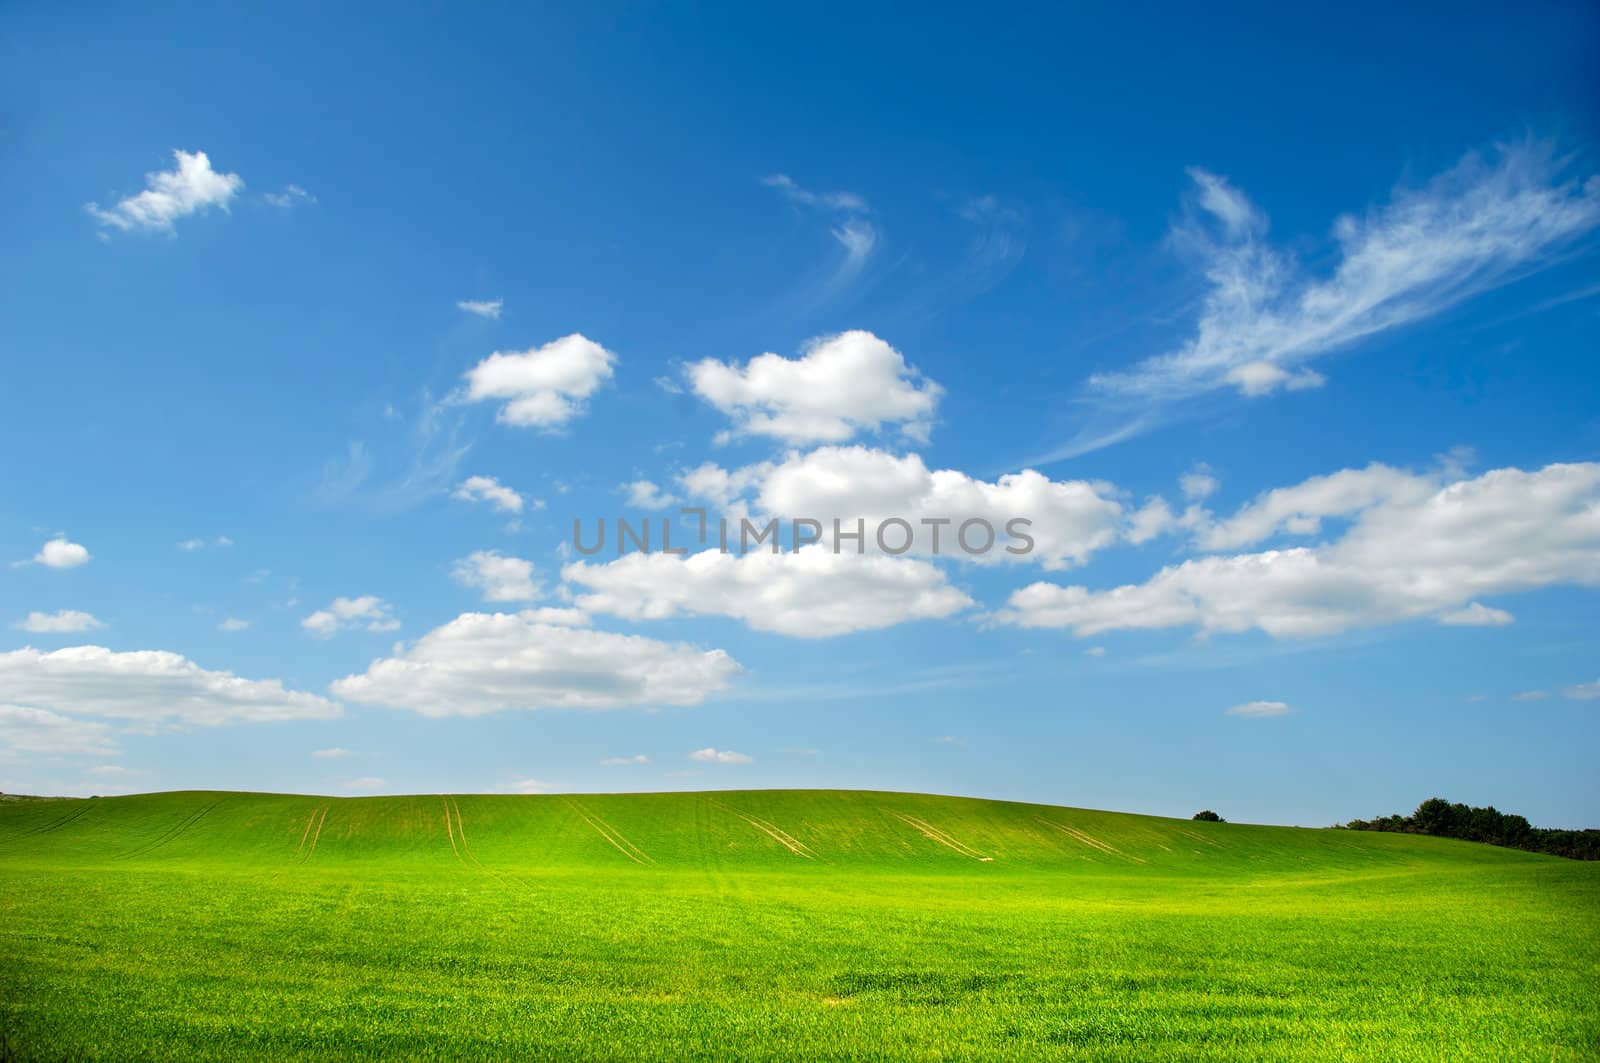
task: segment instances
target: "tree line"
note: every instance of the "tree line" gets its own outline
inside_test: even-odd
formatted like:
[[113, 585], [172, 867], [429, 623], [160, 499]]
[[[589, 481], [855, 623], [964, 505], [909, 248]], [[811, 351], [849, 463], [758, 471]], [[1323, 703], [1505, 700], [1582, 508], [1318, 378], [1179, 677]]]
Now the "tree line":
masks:
[[1503, 813], [1492, 807], [1471, 807], [1436, 797], [1425, 801], [1408, 817], [1397, 814], [1370, 820], [1354, 820], [1342, 825], [1343, 829], [1422, 834], [1479, 842], [1581, 860], [1600, 860], [1600, 829], [1566, 830], [1534, 827], [1521, 815]]

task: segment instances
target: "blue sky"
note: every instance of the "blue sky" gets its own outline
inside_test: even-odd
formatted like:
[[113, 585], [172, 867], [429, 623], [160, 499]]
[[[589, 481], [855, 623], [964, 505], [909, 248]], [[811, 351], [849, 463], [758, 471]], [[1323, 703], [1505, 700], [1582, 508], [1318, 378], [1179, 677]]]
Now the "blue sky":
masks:
[[[732, 7], [638, 12], [414, 9], [376, 22], [314, 8], [67, 15], [46, 5], [12, 5], [0, 18], [4, 226], [0, 326], [0, 790], [66, 794], [208, 787], [337, 793], [834, 786], [940, 791], [1179, 815], [1210, 806], [1231, 819], [1316, 824], [1409, 808], [1432, 794], [1514, 810], [1553, 827], [1600, 824], [1591, 750], [1600, 742], [1600, 373], [1600, 167], [1593, 71], [1600, 17], [1582, 5], [1343, 13], [1337, 26], [1268, 7], [1226, 22], [1198, 14], [946, 12], [915, 24], [845, 8], [779, 15]], [[1037, 548], [1023, 559], [911, 553], [581, 557], [571, 547], [573, 520], [677, 520], [680, 505], [763, 518], [1032, 519]]]

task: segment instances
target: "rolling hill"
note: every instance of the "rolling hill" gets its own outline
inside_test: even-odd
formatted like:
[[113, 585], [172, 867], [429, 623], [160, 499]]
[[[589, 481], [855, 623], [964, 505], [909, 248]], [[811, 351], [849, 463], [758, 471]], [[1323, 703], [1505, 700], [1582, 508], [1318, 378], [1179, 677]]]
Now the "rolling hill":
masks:
[[0, 1042], [17, 1058], [883, 1058], [1528, 1058], [1589, 1058], [1600, 1031], [1600, 865], [1418, 836], [1191, 822], [1070, 808], [911, 794], [843, 791], [732, 791], [708, 793], [544, 796], [434, 795], [361, 799], [194, 791], [86, 800], [0, 801]]

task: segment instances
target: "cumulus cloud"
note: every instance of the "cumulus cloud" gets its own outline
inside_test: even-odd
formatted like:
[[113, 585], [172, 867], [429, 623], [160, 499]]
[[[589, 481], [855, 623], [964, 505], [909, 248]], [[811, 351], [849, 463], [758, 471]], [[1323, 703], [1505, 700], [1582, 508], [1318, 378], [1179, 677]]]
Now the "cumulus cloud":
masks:
[[687, 759], [701, 763], [724, 764], [748, 764], [753, 763], [753, 758], [745, 754], [729, 750], [719, 750], [713, 747], [706, 747], [689, 753]]
[[534, 577], [535, 570], [531, 561], [504, 555], [492, 550], [480, 550], [457, 562], [452, 570], [452, 576], [458, 583], [481, 591], [485, 600], [493, 602], [511, 602], [531, 600], [539, 596], [540, 586]]
[[367, 595], [354, 598], [338, 597], [326, 608], [312, 613], [301, 621], [302, 628], [318, 637], [329, 637], [340, 631], [361, 627], [372, 632], [384, 632], [398, 629], [401, 623], [392, 616], [391, 606], [379, 597]]
[[[1055, 481], [1034, 470], [1005, 475], [990, 483], [953, 469], [930, 470], [918, 454], [900, 456], [881, 450], [854, 446], [823, 447], [773, 463], [728, 473], [713, 466], [701, 466], [679, 479], [685, 492], [738, 512], [742, 507], [729, 505], [744, 492], [747, 508], [762, 515], [817, 520], [823, 525], [824, 543], [833, 544], [833, 520], [840, 520], [840, 531], [853, 534], [859, 520], [866, 520], [868, 551], [877, 549], [874, 531], [887, 517], [908, 521], [915, 535], [909, 552], [924, 555], [940, 554], [986, 563], [1014, 562], [1037, 563], [1052, 571], [1080, 563], [1097, 550], [1116, 542], [1125, 514], [1110, 485], [1081, 481]], [[986, 520], [996, 533], [995, 545], [984, 554], [968, 554], [957, 542], [964, 522], [977, 519]], [[1008, 545], [1022, 551], [1025, 545], [1007, 533], [1007, 524], [1018, 517], [1032, 523], [1015, 529], [1033, 539], [1034, 546], [1025, 553], [1008, 553]], [[982, 547], [987, 534], [975, 524], [965, 537], [974, 550]], [[897, 548], [903, 535], [886, 539], [891, 550]], [[840, 549], [853, 552], [857, 547], [846, 539]]]
[[601, 766], [642, 766], [650, 763], [650, 758], [642, 753], [632, 756], [609, 757], [600, 761]]
[[1286, 715], [1292, 711], [1290, 706], [1286, 702], [1278, 701], [1259, 700], [1232, 706], [1225, 711], [1225, 715], [1255, 718], [1272, 717]]
[[503, 299], [496, 298], [492, 300], [461, 300], [456, 303], [457, 308], [470, 314], [488, 319], [499, 319], [503, 309]]
[[1419, 618], [1500, 623], [1499, 610], [1471, 608], [1479, 598], [1559, 585], [1600, 586], [1600, 463], [1555, 465], [1534, 471], [1507, 468], [1447, 483], [1385, 469], [1350, 471], [1351, 479], [1326, 476], [1253, 503], [1209, 538], [1214, 542], [1253, 541], [1279, 530], [1295, 534], [1313, 534], [1322, 518], [1336, 511], [1353, 517], [1345, 534], [1327, 543], [1244, 554], [1200, 557], [1163, 569], [1147, 581], [1103, 591], [1039, 582], [1015, 592], [997, 619], [1026, 627], [1068, 628], [1082, 637], [1109, 630], [1195, 627], [1204, 633], [1237, 632], [1257, 628], [1275, 637], [1306, 637]]
[[122, 231], [155, 231], [172, 233], [176, 220], [217, 207], [225, 211], [244, 183], [238, 175], [214, 171], [206, 152], [173, 152], [176, 164], [173, 170], [148, 173], [146, 177], [147, 189], [121, 200], [106, 210], [95, 203], [89, 203], [85, 209], [104, 226]]
[[496, 509], [504, 512], [519, 513], [524, 509], [525, 500], [517, 491], [500, 483], [496, 478], [485, 476], [471, 476], [461, 483], [451, 496], [459, 500], [487, 502]]
[[113, 756], [119, 752], [112, 727], [99, 722], [79, 720], [50, 711], [21, 705], [0, 704], [0, 758], [9, 758], [20, 754], [70, 756]]
[[251, 625], [250, 621], [238, 618], [229, 617], [220, 622], [217, 629], [225, 633], [237, 633], [248, 629]]
[[1181, 491], [1185, 499], [1191, 502], [1200, 502], [1211, 496], [1220, 487], [1220, 482], [1207, 466], [1199, 465], [1179, 478], [1179, 483]]
[[337, 695], [355, 702], [381, 704], [430, 716], [473, 716], [514, 709], [608, 709], [638, 705], [694, 705], [727, 686], [741, 668], [725, 651], [540, 622], [536, 615], [467, 613], [431, 631], [404, 652], [375, 661], [365, 673], [343, 677], [331, 685]]
[[218, 536], [211, 540], [195, 537], [183, 540], [177, 543], [178, 548], [186, 552], [196, 552], [209, 546], [226, 547], [233, 545], [233, 541], [228, 536]]
[[907, 364], [901, 353], [870, 332], [855, 330], [812, 341], [795, 360], [766, 352], [742, 366], [709, 358], [688, 365], [685, 370], [692, 390], [732, 419], [735, 433], [773, 437], [792, 444], [844, 442], [859, 433], [896, 425], [909, 439], [926, 440], [943, 389]]
[[942, 571], [927, 561], [834, 553], [828, 548], [816, 544], [792, 553], [754, 552], [740, 555], [708, 550], [686, 556], [637, 552], [604, 564], [577, 562], [562, 569], [563, 579], [586, 590], [575, 595], [575, 603], [585, 611], [611, 614], [632, 620], [658, 620], [680, 615], [714, 615], [738, 619], [753, 629], [804, 638], [822, 638], [886, 627], [913, 620], [947, 617], [975, 604], [965, 593], [949, 585]]
[[175, 653], [150, 650], [117, 653], [100, 646], [78, 646], [47, 652], [27, 648], [0, 654], [0, 687], [14, 703], [59, 713], [119, 718], [151, 725], [167, 723], [213, 725], [241, 722], [334, 718], [341, 713], [338, 704], [313, 694], [285, 690], [279, 680], [249, 680], [225, 671], [210, 671]]
[[52, 614], [31, 611], [26, 618], [13, 626], [28, 632], [42, 634], [55, 634], [74, 633], [103, 628], [104, 624], [92, 615], [86, 612], [62, 609]]
[[45, 543], [32, 559], [34, 563], [57, 569], [68, 569], [78, 567], [91, 560], [91, 553], [83, 546], [60, 536]]
[[521, 352], [495, 352], [467, 372], [465, 396], [468, 401], [502, 401], [496, 420], [511, 426], [557, 430], [585, 411], [588, 398], [614, 374], [616, 355], [586, 337], [576, 333]]
[[676, 504], [679, 500], [654, 482], [642, 479], [622, 485], [627, 497], [627, 503], [630, 507], [651, 510], [664, 509]]
[[315, 750], [309, 755], [315, 759], [341, 759], [350, 755], [350, 751], [341, 747], [331, 747], [327, 748]]

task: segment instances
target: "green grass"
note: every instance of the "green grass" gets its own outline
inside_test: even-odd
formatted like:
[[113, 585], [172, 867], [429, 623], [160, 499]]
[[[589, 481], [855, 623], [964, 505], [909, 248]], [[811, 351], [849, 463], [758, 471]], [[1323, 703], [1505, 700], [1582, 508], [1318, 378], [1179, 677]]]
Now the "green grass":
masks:
[[1201, 823], [1032, 805], [889, 793], [756, 791], [711, 794], [342, 798], [183, 792], [101, 800], [0, 801], [0, 1054], [23, 1059], [746, 1059], [1592, 1060], [1600, 1043], [1600, 865], [1414, 836]]

